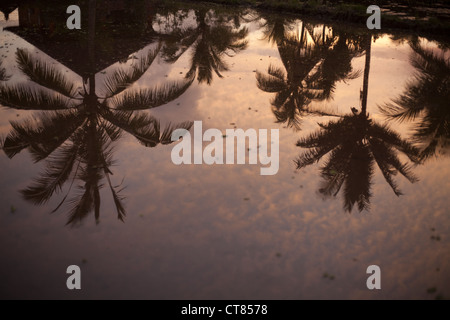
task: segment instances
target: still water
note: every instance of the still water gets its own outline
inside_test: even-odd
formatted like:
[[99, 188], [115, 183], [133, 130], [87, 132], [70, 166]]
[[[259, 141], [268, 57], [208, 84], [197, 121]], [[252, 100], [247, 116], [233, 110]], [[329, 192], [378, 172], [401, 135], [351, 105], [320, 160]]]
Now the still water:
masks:
[[[114, 5], [82, 6], [82, 30], [66, 30], [65, 5], [51, 7], [26, 1], [0, 21], [1, 82], [0, 87], [0, 133], [2, 137], [0, 199], [1, 298], [292, 299], [430, 299], [450, 297], [449, 126], [449, 45], [410, 34], [370, 34], [353, 26], [335, 25], [250, 10], [199, 6], [158, 6], [148, 2], [114, 1]], [[280, 167], [276, 176], [261, 176], [259, 165], [173, 165], [171, 133], [178, 128], [192, 129], [193, 121], [202, 121], [204, 129], [279, 129]], [[67, 266], [78, 265], [82, 271], [82, 290], [74, 292], [66, 289]], [[381, 290], [368, 290], [366, 268], [372, 264], [381, 267]]]

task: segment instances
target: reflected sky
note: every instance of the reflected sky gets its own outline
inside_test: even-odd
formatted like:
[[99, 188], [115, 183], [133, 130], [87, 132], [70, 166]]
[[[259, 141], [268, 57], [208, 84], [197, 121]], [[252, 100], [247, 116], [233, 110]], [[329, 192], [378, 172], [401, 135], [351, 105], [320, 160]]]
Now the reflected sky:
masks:
[[[2, 172], [0, 249], [4, 258], [0, 271], [4, 283], [0, 296], [11, 298], [135, 298], [162, 299], [304, 299], [308, 298], [355, 299], [434, 299], [438, 293], [448, 298], [450, 290], [448, 189], [449, 159], [445, 154], [448, 138], [448, 124], [445, 117], [440, 123], [447, 131], [441, 132], [438, 152], [410, 166], [418, 180], [414, 185], [398, 173], [394, 178], [403, 196], [397, 197], [377, 167], [371, 180], [370, 210], [345, 211], [343, 193], [327, 198], [320, 191], [322, 161], [297, 170], [295, 160], [306, 150], [295, 146], [297, 142], [320, 129], [319, 125], [338, 120], [340, 115], [353, 115], [351, 107], [361, 113], [367, 50], [364, 31], [310, 23], [251, 12], [235, 12], [229, 8], [206, 11], [202, 8], [185, 9], [149, 8], [151, 40], [121, 54], [121, 61], [104, 51], [101, 63], [95, 60], [84, 77], [77, 73], [77, 64], [63, 59], [14, 28], [0, 31], [2, 66], [10, 77], [2, 86], [26, 86], [38, 88], [19, 68], [16, 51], [27, 50], [35, 59], [48, 63], [85, 93], [96, 92], [99, 103], [107, 87], [103, 85], [120, 70], [130, 70], [151, 53], [159, 50], [155, 59], [140, 77], [127, 82], [126, 89], [136, 93], [171, 82], [189, 81], [188, 88], [150, 110], [138, 110], [148, 119], [157, 119], [163, 129], [168, 125], [202, 120], [204, 129], [215, 128], [224, 131], [230, 128], [280, 129], [280, 170], [276, 176], [259, 176], [259, 166], [174, 166], [170, 158], [172, 145], [144, 146], [131, 134], [124, 134], [111, 145], [113, 162], [108, 167], [116, 184], [122, 181], [126, 216], [123, 223], [118, 219], [113, 195], [106, 186], [99, 191], [101, 210], [97, 220], [94, 210], [76, 225], [66, 226], [70, 210], [64, 207], [51, 215], [66, 193], [53, 194], [45, 205], [37, 206], [23, 199], [20, 190], [26, 189], [45, 170], [46, 160], [33, 164], [33, 152], [25, 149], [10, 160], [2, 151], [0, 158]], [[423, 92], [436, 99], [424, 108], [431, 114], [445, 115], [448, 105], [448, 72], [427, 70], [421, 79], [417, 60], [436, 55], [435, 63], [448, 68], [448, 51], [439, 48], [439, 44], [422, 38], [406, 37], [402, 42], [385, 33], [371, 40], [366, 111], [372, 120], [390, 127], [403, 139], [421, 148], [430, 139], [428, 134], [423, 141], [417, 141], [417, 125], [426, 121], [419, 117], [398, 122], [383, 111], [387, 105], [408, 108], [399, 102], [422, 78], [445, 89]], [[302, 93], [292, 106], [298, 113], [301, 126], [295, 127], [277, 117], [276, 94], [287, 88]], [[5, 138], [12, 130], [10, 122], [23, 123], [34, 111], [1, 107], [0, 134]], [[72, 293], [65, 288], [66, 267], [77, 263], [82, 269], [82, 291]], [[270, 67], [284, 71], [284, 85], [275, 90], [261, 90], [259, 74], [268, 76]], [[369, 291], [366, 287], [366, 267], [378, 264], [382, 272], [382, 291]], [[8, 22], [1, 20], [1, 27], [19, 25], [17, 11], [10, 14]], [[96, 90], [91, 90], [89, 77], [95, 77]], [[333, 66], [337, 64], [344, 67], [339, 74]], [[436, 294], [426, 293], [432, 286], [437, 288]], [[221, 38], [213, 35], [217, 32], [230, 34]], [[111, 14], [120, 29], [120, 18]], [[400, 161], [409, 160], [400, 152]], [[67, 192], [71, 181], [62, 186]]]

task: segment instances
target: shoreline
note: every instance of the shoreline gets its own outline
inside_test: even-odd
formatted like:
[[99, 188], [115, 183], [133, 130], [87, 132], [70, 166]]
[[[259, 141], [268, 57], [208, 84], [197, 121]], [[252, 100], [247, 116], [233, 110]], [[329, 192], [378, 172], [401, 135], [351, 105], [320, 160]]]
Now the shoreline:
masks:
[[[188, 0], [181, 0], [173, 2], [195, 3], [197, 5], [206, 3], [229, 6], [237, 6], [246, 7], [262, 11], [269, 11], [282, 14], [294, 14], [310, 19], [337, 23], [341, 22], [365, 27], [367, 19], [370, 15], [366, 13], [367, 5], [348, 2], [328, 5], [318, 4], [319, 1], [272, 0], [268, 1], [250, 0], [204, 0], [200, 1]], [[441, 40], [448, 42], [450, 39], [450, 19], [443, 19], [432, 16], [413, 17], [402, 11], [392, 11], [390, 5], [384, 4], [378, 4], [382, 10], [381, 17], [381, 30], [371, 30], [375, 33], [397, 32], [413, 32], [419, 35]], [[435, 7], [412, 7], [408, 10], [423, 10], [422, 11], [440, 8], [445, 11], [448, 10], [450, 16], [450, 6], [442, 7], [444, 4], [435, 4]], [[398, 9], [403, 9], [407, 6], [398, 5]], [[374, 4], [387, 1], [371, 1]]]

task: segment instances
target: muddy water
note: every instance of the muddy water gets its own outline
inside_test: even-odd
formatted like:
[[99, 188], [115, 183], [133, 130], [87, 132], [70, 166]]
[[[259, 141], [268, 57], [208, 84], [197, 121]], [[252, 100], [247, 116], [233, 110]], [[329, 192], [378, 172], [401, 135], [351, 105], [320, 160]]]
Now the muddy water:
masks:
[[[446, 45], [412, 35], [370, 34], [366, 31], [250, 11], [220, 8], [158, 7], [149, 4], [141, 8], [116, 7], [105, 13], [82, 7], [86, 30], [69, 32], [64, 27], [65, 20], [50, 20], [53, 11], [43, 7], [27, 17], [14, 11], [7, 21], [1, 20], [0, 47], [4, 80], [1, 85], [0, 131], [2, 136], [0, 199], [1, 296], [9, 298], [134, 298], [157, 299], [304, 299], [308, 298], [379, 299], [432, 299], [450, 296], [450, 219], [449, 210], [448, 106], [449, 56]], [[275, 129], [279, 130], [279, 172], [272, 176], [260, 176], [260, 165], [176, 165], [172, 163], [170, 133], [177, 128], [191, 129], [192, 121], [202, 121], [203, 129]], [[66, 289], [66, 271], [67, 265], [80, 265], [82, 272], [82, 291], [73, 292]], [[378, 265], [381, 269], [381, 290], [367, 290], [367, 266]], [[96, 25], [87, 20], [96, 15]]]

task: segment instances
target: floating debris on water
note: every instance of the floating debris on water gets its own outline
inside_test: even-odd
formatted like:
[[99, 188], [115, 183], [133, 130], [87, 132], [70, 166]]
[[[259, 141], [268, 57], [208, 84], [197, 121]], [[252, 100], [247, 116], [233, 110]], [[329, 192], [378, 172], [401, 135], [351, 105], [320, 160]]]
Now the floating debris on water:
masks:
[[334, 280], [335, 278], [335, 276], [333, 275], [331, 275], [325, 272], [322, 277], [325, 279]]
[[431, 287], [427, 289], [427, 293], [430, 294], [436, 293], [437, 292], [437, 288], [435, 287]]

